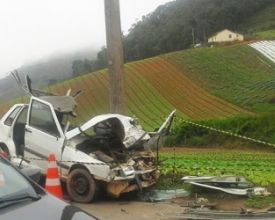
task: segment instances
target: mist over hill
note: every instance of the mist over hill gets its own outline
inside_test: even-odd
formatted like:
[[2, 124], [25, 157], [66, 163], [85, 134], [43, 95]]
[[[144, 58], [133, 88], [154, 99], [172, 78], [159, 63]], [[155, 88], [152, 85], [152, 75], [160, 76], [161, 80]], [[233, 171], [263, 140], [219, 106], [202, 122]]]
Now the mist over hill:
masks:
[[[42, 88], [55, 83], [63, 81], [67, 79], [72, 78], [72, 65], [75, 60], [91, 59], [91, 60], [95, 59], [97, 55], [97, 51], [91, 48], [86, 48], [70, 52], [61, 52], [52, 54], [46, 57], [40, 58], [39, 60], [31, 61], [21, 66], [16, 69], [21, 80], [24, 80], [25, 76], [29, 75], [32, 80], [33, 85], [37, 88]], [[4, 102], [8, 100], [17, 96], [22, 95], [22, 90], [17, 84], [11, 74], [9, 74], [4, 78], [0, 80], [0, 102]]]

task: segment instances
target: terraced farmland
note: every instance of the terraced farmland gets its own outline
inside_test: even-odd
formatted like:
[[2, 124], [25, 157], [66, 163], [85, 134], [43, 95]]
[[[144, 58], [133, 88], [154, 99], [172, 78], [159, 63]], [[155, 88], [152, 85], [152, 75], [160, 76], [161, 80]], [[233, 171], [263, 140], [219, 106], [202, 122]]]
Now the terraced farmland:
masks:
[[[162, 57], [156, 57], [149, 59], [125, 64], [125, 71], [127, 115], [138, 117], [145, 128], [150, 129], [158, 127], [173, 109], [177, 109], [177, 119], [195, 119], [222, 118], [242, 114], [250, 114], [250, 112], [213, 95], [191, 80], [182, 69], [168, 58]], [[45, 90], [61, 94], [66, 94], [67, 90], [71, 89], [73, 93], [79, 89], [85, 91], [77, 99], [78, 106], [76, 109], [77, 117], [74, 122], [81, 123], [98, 114], [108, 113], [109, 109], [109, 86], [107, 69], [69, 80], [55, 85], [45, 89]], [[11, 105], [18, 102], [28, 102], [28, 98], [25, 96], [1, 105], [1, 114], [4, 114]]]
[[167, 100], [179, 111], [184, 112], [187, 117], [195, 119], [216, 118], [221, 118], [239, 114], [249, 113], [248, 112], [230, 103], [216, 97], [212, 95], [195, 84], [189, 79], [178, 69], [166, 60], [162, 58], [158, 57], [144, 61], [132, 63], [132, 66], [150, 82], [166, 100]]

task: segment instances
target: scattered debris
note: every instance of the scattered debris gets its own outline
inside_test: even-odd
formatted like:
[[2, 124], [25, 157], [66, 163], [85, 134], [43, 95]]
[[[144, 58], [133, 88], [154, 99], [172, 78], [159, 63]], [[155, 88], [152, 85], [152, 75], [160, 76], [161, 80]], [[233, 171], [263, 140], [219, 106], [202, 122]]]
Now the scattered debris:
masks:
[[194, 201], [188, 202], [187, 204], [183, 205], [180, 206], [183, 207], [198, 208], [204, 208], [213, 209], [216, 205], [216, 203], [211, 203], [208, 199], [202, 198], [198, 198]]
[[140, 192], [138, 194], [139, 199], [143, 201], [152, 202], [159, 202], [168, 200], [176, 198], [186, 197], [189, 196], [190, 193], [187, 191], [183, 189], [177, 189], [175, 190], [148, 190]]
[[209, 220], [215, 219], [240, 220], [250, 219], [271, 220], [275, 219], [275, 211], [257, 212], [255, 212], [251, 210], [242, 209], [239, 211], [218, 211], [214, 210], [194, 209], [190, 209], [180, 213], [160, 213], [157, 215], [165, 217], [171, 217], [179, 219], [184, 219]]
[[[179, 213], [158, 213], [159, 216], [167, 218], [180, 219], [185, 219], [192, 220], [190, 219], [203, 220], [221, 219], [234, 220], [256, 219], [261, 220], [275, 220], [275, 207], [270, 208], [266, 211], [254, 211], [250, 209], [244, 209], [242, 208], [238, 211], [230, 211], [218, 210], [214, 209], [217, 203], [211, 203], [208, 199], [202, 198], [196, 198], [196, 201], [186, 202], [188, 203], [180, 206], [185, 208], [183, 212]], [[270, 195], [266, 188], [256, 186], [254, 183], [248, 180], [242, 175], [223, 175], [221, 176], [186, 176], [181, 179], [183, 181], [194, 185], [217, 190], [236, 195], [257, 196], [265, 196]]]
[[246, 196], [251, 197], [257, 195], [263, 196], [267, 196], [272, 194], [268, 192], [266, 188], [261, 187], [257, 187], [254, 183], [246, 179], [244, 176], [240, 175], [223, 175], [221, 176], [186, 176], [181, 179], [182, 181], [190, 183], [190, 184], [206, 188], [208, 188], [222, 191], [230, 194]]

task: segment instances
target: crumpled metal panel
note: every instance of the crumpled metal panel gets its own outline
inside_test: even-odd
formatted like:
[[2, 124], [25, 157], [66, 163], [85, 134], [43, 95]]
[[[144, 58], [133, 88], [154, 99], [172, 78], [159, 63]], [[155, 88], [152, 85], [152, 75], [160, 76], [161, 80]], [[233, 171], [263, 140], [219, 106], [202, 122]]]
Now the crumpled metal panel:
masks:
[[207, 220], [218, 220], [216, 219], [223, 220], [245, 220], [249, 219], [266, 220], [271, 220], [275, 219], [275, 212], [273, 211], [254, 211], [243, 209], [238, 210], [240, 211], [228, 211], [200, 209], [188, 209], [181, 213], [158, 213], [158, 215], [163, 217], [177, 219], [186, 219]]
[[245, 188], [253, 187], [256, 185], [255, 184], [243, 176], [241, 175], [222, 175], [220, 176], [187, 176], [182, 178], [181, 180], [185, 182], [193, 182], [206, 184], [218, 186], [225, 186], [229, 188], [233, 187], [234, 188], [244, 189]]
[[236, 195], [243, 195], [251, 197], [252, 196], [258, 195], [265, 196], [270, 195], [266, 188], [262, 187], [256, 187], [254, 183], [245, 178], [244, 176], [240, 175], [224, 175], [220, 176], [186, 176], [181, 179], [182, 181], [190, 183], [190, 184], [206, 188], [213, 189]]

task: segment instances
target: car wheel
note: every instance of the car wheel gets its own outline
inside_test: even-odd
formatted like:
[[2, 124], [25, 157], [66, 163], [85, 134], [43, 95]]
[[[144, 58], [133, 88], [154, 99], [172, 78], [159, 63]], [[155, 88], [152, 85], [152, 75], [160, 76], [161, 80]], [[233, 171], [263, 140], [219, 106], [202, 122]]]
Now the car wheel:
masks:
[[70, 197], [73, 201], [81, 203], [88, 203], [94, 200], [98, 197], [99, 193], [99, 182], [93, 178], [91, 174], [87, 171], [83, 169], [75, 169], [69, 174], [66, 185], [67, 185], [67, 190]]

